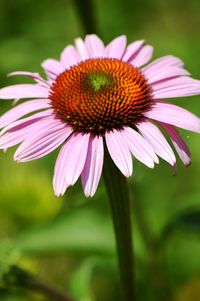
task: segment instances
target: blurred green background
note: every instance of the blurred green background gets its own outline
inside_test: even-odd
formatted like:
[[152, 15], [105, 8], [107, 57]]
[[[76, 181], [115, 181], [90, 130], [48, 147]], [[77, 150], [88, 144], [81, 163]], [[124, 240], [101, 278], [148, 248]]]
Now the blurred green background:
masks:
[[[0, 276], [5, 275], [12, 263], [65, 290], [78, 301], [119, 301], [118, 273], [116, 262], [114, 240], [108, 202], [102, 181], [93, 199], [86, 199], [83, 195], [80, 183], [68, 190], [64, 198], [54, 198], [52, 184], [53, 168], [58, 151], [40, 160], [24, 164], [17, 164], [12, 159], [14, 148], [0, 155]], [[172, 176], [172, 168], [163, 161], [154, 170], [150, 170], [138, 162], [134, 162], [134, 174], [129, 183], [133, 200], [133, 220], [136, 268], [137, 301], [149, 300], [184, 301], [200, 301], [200, 154], [199, 156], [200, 140], [197, 134], [181, 131], [192, 152], [192, 165], [186, 169], [178, 159], [177, 177]], [[170, 54], [180, 57], [185, 63], [187, 68], [195, 78], [200, 78], [200, 0], [170, 0], [166, 1], [152, 0], [137, 1], [125, 0], [93, 0], [97, 32], [106, 44], [113, 38], [121, 34], [126, 34], [129, 42], [139, 39], [144, 39], [155, 47], [155, 57]], [[57, 58], [64, 47], [78, 36], [84, 37], [85, 33], [76, 5], [72, 0], [0, 0], [0, 87], [22, 82], [22, 78], [6, 78], [7, 73], [17, 70], [23, 70], [43, 73], [40, 63], [47, 58]], [[43, 296], [11, 285], [6, 287], [2, 279], [0, 285], [0, 301], [42, 301], [46, 300]], [[175, 102], [200, 116], [200, 96], [175, 100]], [[0, 108], [2, 114], [11, 105], [11, 101], [1, 101]]]

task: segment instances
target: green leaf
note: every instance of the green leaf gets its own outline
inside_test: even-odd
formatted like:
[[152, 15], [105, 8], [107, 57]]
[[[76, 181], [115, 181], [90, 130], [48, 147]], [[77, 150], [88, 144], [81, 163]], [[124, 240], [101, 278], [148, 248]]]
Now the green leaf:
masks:
[[35, 254], [57, 253], [59, 252], [66, 251], [97, 252], [109, 254], [113, 254], [115, 250], [114, 236], [111, 222], [93, 210], [84, 210], [81, 208], [80, 210], [76, 210], [60, 216], [50, 222], [41, 225], [33, 228], [29, 228], [14, 239], [16, 246], [23, 252]]
[[[115, 266], [112, 257], [107, 258], [98, 256], [91, 256], [82, 262], [82, 263], [75, 271], [72, 276], [70, 282], [69, 289], [71, 294], [75, 300], [84, 301], [92, 301], [96, 300], [95, 295], [98, 296], [98, 300], [105, 300], [104, 297], [109, 295], [109, 290], [113, 290], [113, 282], [109, 283], [110, 278], [113, 278], [113, 273], [117, 271], [113, 267]], [[102, 291], [102, 277], [98, 278], [97, 273], [102, 270], [105, 278], [107, 275], [107, 287], [104, 281], [104, 291]], [[94, 275], [97, 277], [95, 282]], [[106, 300], [110, 300], [109, 298]]]
[[84, 261], [82, 265], [76, 270], [72, 276], [70, 283], [70, 289], [71, 293], [76, 300], [85, 301], [91, 301], [95, 300], [94, 295], [91, 289], [91, 280], [93, 271], [97, 263], [95, 259], [95, 258], [92, 257]]

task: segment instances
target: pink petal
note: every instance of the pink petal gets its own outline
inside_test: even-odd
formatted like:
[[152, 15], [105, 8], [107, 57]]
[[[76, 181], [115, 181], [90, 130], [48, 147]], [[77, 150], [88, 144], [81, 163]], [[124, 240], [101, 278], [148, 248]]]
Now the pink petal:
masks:
[[45, 86], [48, 87], [49, 87], [49, 86], [46, 80], [45, 80], [41, 77], [39, 73], [35, 73], [23, 71], [15, 71], [17, 72], [12, 72], [8, 74], [8, 77], [13, 76], [24, 76], [30, 78], [34, 80], [40, 84]]
[[162, 71], [164, 67], [172, 67], [172, 66], [176, 67], [183, 68], [184, 64], [180, 59], [171, 55], [167, 55], [155, 60], [154, 61], [143, 68], [142, 69], [143, 73], [144, 71], [147, 76], [148, 76], [153, 73]]
[[30, 136], [30, 132], [31, 132], [33, 128], [35, 131], [40, 131], [43, 123], [42, 120], [48, 117], [52, 114], [50, 110], [46, 110], [46, 111], [35, 114], [33, 116], [14, 122], [6, 127], [1, 131], [0, 138], [0, 148], [2, 149], [6, 149], [17, 144], [22, 142], [26, 137]]
[[160, 124], [165, 130], [169, 136], [179, 156], [183, 163], [187, 166], [191, 164], [191, 155], [189, 149], [186, 144], [177, 131], [173, 126], [164, 123], [160, 123]]
[[75, 45], [79, 55], [80, 59], [81, 61], [82, 59], [82, 61], [90, 58], [90, 55], [85, 43], [81, 38], [77, 38], [76, 40], [75, 38]]
[[152, 168], [154, 167], [154, 162], [158, 163], [158, 159], [151, 146], [140, 134], [131, 128], [127, 127], [125, 127], [123, 131], [121, 133], [124, 137], [124, 138], [127, 143], [130, 150], [135, 157], [140, 161], [149, 167]]
[[117, 131], [118, 130], [114, 130], [109, 132], [108, 133], [107, 131], [105, 136], [108, 149], [109, 152], [112, 159], [116, 165], [124, 175], [124, 176], [128, 177], [132, 175], [133, 170], [132, 163], [132, 159], [130, 151], [128, 145], [121, 132]]
[[52, 59], [48, 59], [44, 61], [41, 65], [45, 71], [45, 72], [50, 80], [55, 80], [57, 76], [65, 70], [65, 68], [59, 61]]
[[54, 116], [54, 113], [52, 109], [48, 109], [48, 110], [43, 111], [35, 114], [29, 117], [21, 119], [12, 123], [8, 125], [3, 129], [2, 128], [1, 134], [2, 134], [8, 131], [14, 131], [24, 127], [28, 125], [38, 121], [39, 120], [50, 116]]
[[54, 171], [53, 183], [54, 191], [56, 196], [64, 195], [65, 192], [68, 186], [67, 181], [65, 175], [65, 169], [68, 163], [68, 153], [66, 152], [65, 151], [67, 140], [65, 144], [63, 147], [62, 147], [57, 158]]
[[86, 45], [91, 58], [99, 57], [103, 57], [102, 56], [104, 52], [104, 45], [102, 41], [98, 36], [94, 34], [89, 34], [91, 35], [87, 35], [85, 39], [85, 43]]
[[65, 192], [68, 186], [67, 183], [66, 179], [64, 176], [64, 169], [67, 163], [68, 163], [68, 159], [65, 154], [64, 150], [65, 144], [61, 149], [61, 150], [56, 161], [56, 165], [55, 165], [53, 181], [54, 192], [56, 196], [64, 195]]
[[13, 99], [32, 98], [41, 98], [46, 97], [47, 99], [49, 92], [47, 88], [37, 84], [19, 84], [17, 85], [7, 86], [7, 87], [0, 89], [0, 99]]
[[27, 114], [43, 109], [49, 108], [51, 107], [47, 99], [35, 99], [37, 100], [33, 100], [27, 101], [13, 108], [0, 117], [0, 128], [2, 128], [9, 124], [10, 123], [18, 119]]
[[175, 77], [183, 76], [187, 76], [190, 75], [189, 72], [188, 72], [184, 69], [176, 67], [169, 67], [167, 66], [157, 72], [155, 70], [155, 72], [148, 75], [148, 74], [146, 75], [144, 71], [143, 73], [148, 80], [149, 85], [150, 84], [154, 84], [157, 82], [161, 81], [165, 81]]
[[85, 164], [87, 153], [90, 134], [77, 134], [73, 133], [62, 148], [57, 159], [55, 167], [53, 183], [54, 187], [55, 194], [58, 196], [63, 195], [67, 187], [74, 184], [77, 180], [81, 173]]
[[61, 54], [61, 62], [65, 69], [69, 69], [72, 66], [78, 64], [80, 60], [78, 55], [77, 51], [74, 46], [70, 45], [66, 47]]
[[120, 36], [111, 41], [106, 47], [105, 50], [105, 57], [112, 58], [114, 58], [121, 59], [126, 49], [126, 37], [127, 36], [124, 35]]
[[103, 142], [103, 138], [99, 136], [93, 136], [95, 137], [90, 137], [89, 145], [88, 147], [88, 151], [84, 167], [81, 176], [82, 184], [84, 191], [84, 192], [87, 197], [91, 196], [92, 197], [95, 193], [102, 173], [103, 161], [104, 153]]
[[48, 154], [58, 147], [62, 143], [65, 141], [72, 131], [71, 127], [68, 126], [57, 119], [53, 119], [48, 120], [48, 119], [43, 120], [43, 124], [40, 124], [40, 128], [36, 131], [36, 129], [32, 127], [28, 137], [24, 141], [18, 148], [14, 155], [14, 159], [19, 162], [25, 162], [37, 159], [44, 156]]
[[127, 62], [132, 60], [139, 52], [143, 48], [144, 42], [144, 40], [138, 40], [140, 41], [136, 41], [131, 44], [127, 46], [126, 51], [123, 57], [123, 61], [127, 61]]
[[156, 154], [165, 160], [170, 164], [173, 166], [176, 162], [176, 159], [174, 154], [173, 151], [165, 138], [162, 133], [158, 128], [157, 126], [146, 120], [146, 121], [138, 123], [137, 127], [145, 139], [149, 142]]
[[135, 67], [140, 67], [144, 65], [150, 60], [151, 60], [153, 53], [153, 47], [148, 45], [147, 45], [143, 47], [133, 59], [134, 60], [128, 61]]
[[19, 132], [13, 133], [7, 133], [1, 137], [0, 138], [0, 149], [3, 149], [5, 151], [9, 148], [16, 145], [20, 143], [27, 138], [30, 132], [30, 128], [28, 127], [26, 127]]
[[200, 119], [196, 116], [190, 112], [176, 105], [164, 102], [155, 102], [151, 109], [143, 114], [145, 115], [145, 116], [152, 119], [173, 125], [174, 125], [181, 128], [195, 132], [200, 133]]
[[186, 76], [182, 76], [182, 77], [171, 79], [164, 81], [160, 81], [162, 82], [153, 85], [153, 95], [155, 99], [169, 98], [182, 97], [196, 95], [200, 94], [200, 81], [191, 78]]
[[[10, 133], [9, 131], [5, 133], [5, 134], [0, 137], [0, 149], [4, 149], [5, 150], [11, 147], [20, 143], [24, 140], [29, 136], [30, 136], [30, 132], [33, 125], [30, 125], [23, 128], [20, 128], [20, 129], [13, 132], [11, 131]], [[37, 127], [35, 126], [39, 124], [37, 123], [34, 124], [35, 128]], [[39, 126], [38, 131], [40, 128]]]

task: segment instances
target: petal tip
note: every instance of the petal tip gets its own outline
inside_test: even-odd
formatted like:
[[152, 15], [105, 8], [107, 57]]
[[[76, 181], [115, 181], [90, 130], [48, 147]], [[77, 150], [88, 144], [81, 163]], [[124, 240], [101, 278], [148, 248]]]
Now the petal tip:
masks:
[[19, 158], [14, 156], [14, 162], [15, 160], [18, 164], [19, 163], [23, 161]]
[[185, 166], [188, 167], [192, 164], [191, 158], [190, 160], [187, 160], [189, 161], [185, 163]]
[[95, 193], [96, 192], [84, 192], [84, 195], [88, 198], [92, 198]]

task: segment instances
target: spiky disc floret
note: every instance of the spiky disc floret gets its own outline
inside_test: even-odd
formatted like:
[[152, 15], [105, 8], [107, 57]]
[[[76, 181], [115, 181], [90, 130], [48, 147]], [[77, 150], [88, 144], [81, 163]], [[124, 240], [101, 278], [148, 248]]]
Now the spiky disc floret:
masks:
[[142, 117], [142, 113], [151, 105], [151, 89], [146, 80], [140, 71], [129, 64], [116, 59], [90, 59], [70, 68], [58, 76], [52, 87], [50, 97], [53, 108], [58, 115], [76, 130], [80, 132], [92, 132], [96, 134], [102, 134], [109, 130], [116, 129], [120, 129], [126, 126], [133, 127], [136, 120]]

